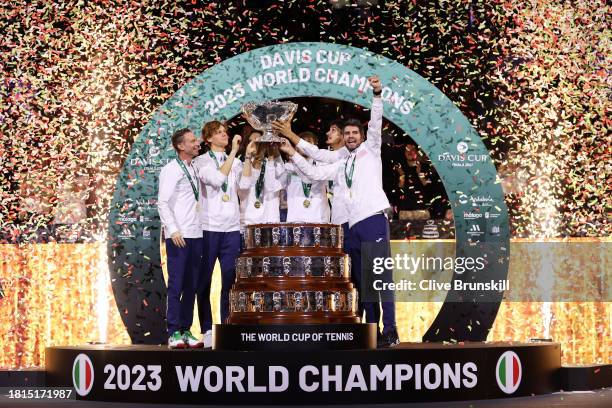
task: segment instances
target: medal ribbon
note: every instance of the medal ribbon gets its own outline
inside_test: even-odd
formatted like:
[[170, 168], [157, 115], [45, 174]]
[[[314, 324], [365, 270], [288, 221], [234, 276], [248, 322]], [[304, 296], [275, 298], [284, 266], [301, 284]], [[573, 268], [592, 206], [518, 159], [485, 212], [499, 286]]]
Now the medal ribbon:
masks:
[[[217, 159], [215, 154], [211, 151], [213, 150], [209, 150], [209, 155], [215, 162], [218, 171], [220, 169], [220, 165]], [[222, 190], [225, 194], [227, 192], [228, 182], [228, 177], [227, 175], [224, 182], [222, 185]]]
[[347, 170], [348, 162], [351, 157], [350, 155], [345, 164], [344, 170], [345, 180], [348, 188], [351, 189], [352, 185], [353, 177], [355, 166], [356, 156], [353, 156], [353, 159], [349, 173], [347, 173]]
[[[303, 192], [305, 197], [308, 198], [309, 198], [312, 186], [312, 183], [308, 184], [301, 181]], [[288, 175], [290, 182], [291, 177], [295, 176], [298, 177], [300, 176], [295, 172], [290, 172]]]
[[185, 165], [182, 160], [181, 161], [178, 157], [176, 160], [190, 183], [197, 203], [199, 200], [199, 185], [197, 188], [192, 178]]
[[264, 183], [264, 179], [266, 168], [267, 161], [267, 157], [265, 157], [262, 161], [261, 169], [260, 174], [256, 182], [255, 189], [256, 199], [261, 202], [262, 202], [261, 197], [263, 191]]

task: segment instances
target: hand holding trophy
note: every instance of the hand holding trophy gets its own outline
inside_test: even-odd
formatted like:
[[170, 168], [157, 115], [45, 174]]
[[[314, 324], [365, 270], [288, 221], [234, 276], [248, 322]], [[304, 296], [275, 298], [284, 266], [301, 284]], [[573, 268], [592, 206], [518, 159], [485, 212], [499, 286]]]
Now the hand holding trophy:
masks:
[[285, 122], [290, 121], [297, 110], [298, 105], [292, 102], [286, 101], [266, 101], [262, 103], [249, 102], [243, 105], [241, 109], [244, 117], [254, 129], [260, 130], [264, 133], [257, 143], [280, 143], [284, 139], [279, 137], [277, 132], [272, 125], [275, 121]]

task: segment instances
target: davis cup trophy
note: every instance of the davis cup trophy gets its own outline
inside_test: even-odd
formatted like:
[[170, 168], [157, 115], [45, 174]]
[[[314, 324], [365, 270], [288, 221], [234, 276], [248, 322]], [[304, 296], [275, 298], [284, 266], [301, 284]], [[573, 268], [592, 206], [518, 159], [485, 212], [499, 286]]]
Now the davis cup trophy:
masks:
[[[217, 350], [239, 350], [246, 351], [269, 350], [323, 350], [370, 349], [376, 347], [376, 324], [361, 323], [357, 313], [357, 294], [350, 278], [350, 259], [343, 251], [343, 230], [341, 226], [332, 224], [308, 224], [272, 223], [247, 225], [244, 232], [245, 247], [236, 261], [236, 279], [230, 291], [230, 313], [226, 323], [213, 326], [213, 348]], [[271, 143], [280, 143], [283, 139], [272, 130], [272, 122], [291, 120], [299, 105], [291, 102], [266, 101], [262, 103], [247, 103], [241, 107], [245, 118], [254, 128], [264, 133], [258, 141], [264, 143], [262, 147], [272, 147]]]
[[297, 110], [298, 105], [292, 102], [286, 101], [266, 101], [261, 103], [250, 102], [243, 105], [241, 109], [244, 117], [254, 129], [262, 131], [262, 136], [257, 142], [270, 143], [281, 143], [282, 138], [278, 136], [272, 128], [273, 121], [279, 121], [283, 122], [292, 118]]
[[343, 230], [341, 226], [332, 224], [287, 223], [271, 224], [247, 224], [245, 231], [245, 248], [236, 260], [236, 279], [230, 291], [230, 313], [226, 324], [214, 325], [213, 348], [220, 350], [314, 350], [367, 349], [376, 347], [376, 324], [361, 323], [357, 313], [357, 294], [350, 278], [350, 259], [343, 251]]

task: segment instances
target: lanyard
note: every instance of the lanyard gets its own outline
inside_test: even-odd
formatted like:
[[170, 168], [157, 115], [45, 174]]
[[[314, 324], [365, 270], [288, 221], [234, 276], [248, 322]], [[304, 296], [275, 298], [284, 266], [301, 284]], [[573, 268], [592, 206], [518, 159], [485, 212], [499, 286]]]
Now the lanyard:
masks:
[[347, 171], [348, 162], [351, 157], [347, 158], [344, 169], [345, 180], [348, 188], [351, 189], [353, 180], [353, 176], [355, 167], [356, 155], [355, 156], [354, 155], [349, 174]]
[[196, 202], [198, 202], [199, 198], [199, 187], [196, 187], [196, 185], [194, 182], [183, 161], [178, 158], [176, 160], [190, 183], [195, 197]]
[[304, 183], [302, 180], [301, 185], [302, 183], [302, 187], [304, 194], [304, 195], [307, 199], [310, 195], [311, 189], [312, 188], [312, 184], [310, 184]]
[[[304, 195], [307, 198], [309, 198], [312, 187], [312, 183], [304, 183], [296, 172], [291, 172], [288, 174], [290, 182], [291, 177], [295, 176], [299, 178], [301, 182]], [[316, 165], [316, 161], [315, 164], [313, 165]]]
[[255, 189], [255, 191], [256, 199], [261, 202], [263, 200], [260, 200], [263, 191], [265, 174], [267, 162], [267, 157], [265, 157], [262, 161], [260, 174], [256, 182]]
[[[211, 151], [213, 150], [209, 150], [209, 155], [215, 162], [218, 171], [220, 169], [220, 165], [217, 159], [215, 154]], [[228, 182], [228, 176], [226, 176], [225, 179], [224, 183], [222, 185], [222, 190], [224, 193], [227, 192]]]

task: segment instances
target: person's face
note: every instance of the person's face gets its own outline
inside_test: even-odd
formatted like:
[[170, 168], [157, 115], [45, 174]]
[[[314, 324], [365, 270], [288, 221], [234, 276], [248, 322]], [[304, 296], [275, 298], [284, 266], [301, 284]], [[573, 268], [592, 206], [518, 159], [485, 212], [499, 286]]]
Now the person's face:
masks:
[[226, 129], [224, 126], [220, 126], [217, 130], [216, 129], [208, 139], [210, 145], [222, 148], [224, 148], [228, 145], [229, 141], [229, 137]]
[[341, 129], [335, 125], [332, 125], [329, 129], [326, 134], [327, 138], [326, 140], [326, 144], [332, 146], [332, 145], [336, 145], [341, 142], [343, 138]]
[[259, 139], [262, 135], [260, 132], [251, 132], [248, 138], [248, 142], [255, 141]]
[[198, 154], [200, 145], [198, 140], [192, 132], [187, 132], [183, 137], [182, 142], [178, 144], [179, 151], [181, 151], [191, 157], [196, 157]]
[[363, 142], [363, 138], [357, 126], [348, 125], [350, 126], [345, 126], [343, 132], [343, 136], [345, 144], [349, 151], [351, 151], [357, 148]]

